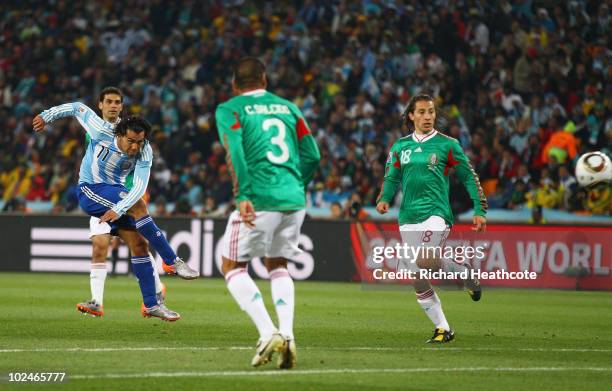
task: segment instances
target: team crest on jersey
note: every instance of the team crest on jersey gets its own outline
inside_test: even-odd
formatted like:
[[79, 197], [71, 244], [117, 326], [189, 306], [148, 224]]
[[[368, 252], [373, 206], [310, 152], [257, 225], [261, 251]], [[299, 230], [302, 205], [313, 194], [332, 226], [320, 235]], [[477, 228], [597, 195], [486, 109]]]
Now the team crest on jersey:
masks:
[[133, 166], [133, 162], [130, 160], [125, 160], [121, 165], [121, 169], [123, 170], [127, 170], [132, 168]]
[[124, 198], [128, 195], [127, 194], [126, 192], [120, 192], [119, 195], [119, 197], [123, 199]]
[[438, 162], [438, 158], [436, 154], [434, 153], [432, 153], [429, 158], [428, 169], [433, 170], [431, 171], [435, 170], [435, 167]]

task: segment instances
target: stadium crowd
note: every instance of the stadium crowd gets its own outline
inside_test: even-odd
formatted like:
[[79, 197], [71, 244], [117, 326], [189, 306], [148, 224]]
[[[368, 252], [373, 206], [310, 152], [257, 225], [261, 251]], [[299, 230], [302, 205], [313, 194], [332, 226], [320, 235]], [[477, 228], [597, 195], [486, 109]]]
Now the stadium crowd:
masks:
[[[232, 185], [214, 123], [214, 107], [230, 97], [231, 65], [243, 55], [259, 56], [266, 63], [270, 91], [295, 101], [307, 118], [323, 154], [320, 169], [309, 189], [309, 205], [330, 208], [332, 216], [368, 218], [362, 207], [374, 205], [384, 173], [387, 151], [395, 140], [410, 131], [400, 127], [400, 117], [410, 96], [421, 91], [434, 95], [439, 109], [438, 128], [459, 140], [479, 175], [491, 208], [543, 207], [600, 214], [610, 213], [610, 194], [580, 192], [572, 175], [575, 158], [585, 150], [609, 150], [612, 142], [612, 108], [611, 15], [606, 1], [551, 2], [552, 8], [537, 8], [531, 0], [486, 2], [472, 1], [248, 1], [169, 1], [75, 2], [5, 1], [0, 9], [0, 122], [0, 189], [6, 210], [24, 210], [24, 200], [51, 200], [55, 212], [78, 207], [74, 193], [85, 135], [76, 121], [60, 120], [40, 136], [32, 132], [32, 117], [47, 107], [77, 100], [97, 109], [97, 94], [104, 86], [116, 86], [124, 90], [124, 111], [141, 114], [155, 127], [154, 142], [156, 156], [148, 193], [159, 214], [166, 213], [165, 203], [175, 203], [174, 213], [193, 214], [195, 205], [203, 216], [223, 216], [231, 203]], [[471, 202], [458, 181], [451, 181], [452, 207], [457, 213], [471, 208]]]

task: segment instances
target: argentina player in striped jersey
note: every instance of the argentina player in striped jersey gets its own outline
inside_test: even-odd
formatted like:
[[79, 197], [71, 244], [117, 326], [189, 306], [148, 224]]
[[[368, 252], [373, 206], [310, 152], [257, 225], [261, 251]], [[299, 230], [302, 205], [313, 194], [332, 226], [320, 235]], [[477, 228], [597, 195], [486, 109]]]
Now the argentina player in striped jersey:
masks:
[[[101, 222], [108, 222], [112, 229], [111, 233], [120, 236], [128, 245], [132, 254], [131, 261], [140, 285], [146, 310], [142, 314], [148, 317], [152, 316], [171, 321], [179, 320], [180, 315], [157, 301], [152, 265], [149, 259], [148, 241], [162, 257], [165, 271], [175, 273], [185, 279], [195, 279], [199, 274], [179, 258], [169, 245], [165, 237], [149, 215], [146, 205], [142, 199], [148, 183], [153, 156], [152, 149], [146, 138], [152, 129], [143, 118], [133, 116], [124, 119], [115, 126], [101, 119], [87, 106], [78, 102], [57, 106], [43, 112], [33, 120], [34, 131], [42, 131], [46, 123], [52, 122], [59, 118], [73, 116], [81, 123], [91, 137], [91, 141], [83, 158], [80, 169], [78, 191], [79, 202], [82, 209], [91, 216], [99, 217]], [[124, 186], [126, 177], [134, 170], [133, 188], [128, 191]]]
[[[92, 244], [92, 260], [89, 278], [91, 294], [91, 299], [78, 303], [75, 308], [84, 314], [89, 314], [95, 317], [102, 317], [104, 313], [104, 305], [103, 301], [107, 268], [106, 262], [110, 247], [112, 246], [113, 274], [117, 271], [115, 266], [118, 256], [119, 238], [111, 235], [111, 228], [108, 223], [102, 222], [96, 217], [91, 216], [89, 224], [90, 230], [89, 234]], [[98, 107], [102, 119], [114, 126], [120, 121], [120, 117], [123, 107], [123, 94], [121, 90], [115, 87], [108, 86], [101, 91], [98, 97]], [[164, 302], [166, 289], [160, 279], [158, 273], [154, 273], [158, 301]], [[133, 181], [133, 172], [128, 175], [124, 184], [127, 189], [131, 189]], [[91, 140], [88, 131], [85, 135], [87, 148]], [[141, 312], [146, 308], [142, 303]], [[149, 257], [153, 263], [153, 257]], [[83, 126], [88, 125], [84, 122]]]

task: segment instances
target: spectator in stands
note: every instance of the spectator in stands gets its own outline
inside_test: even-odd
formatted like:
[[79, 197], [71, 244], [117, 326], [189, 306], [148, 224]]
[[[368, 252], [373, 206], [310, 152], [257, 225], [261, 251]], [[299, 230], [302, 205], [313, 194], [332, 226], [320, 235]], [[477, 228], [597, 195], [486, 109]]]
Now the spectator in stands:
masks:
[[340, 203], [338, 202], [334, 202], [331, 204], [330, 211], [330, 217], [333, 219], [343, 219], [344, 217], [342, 207]]

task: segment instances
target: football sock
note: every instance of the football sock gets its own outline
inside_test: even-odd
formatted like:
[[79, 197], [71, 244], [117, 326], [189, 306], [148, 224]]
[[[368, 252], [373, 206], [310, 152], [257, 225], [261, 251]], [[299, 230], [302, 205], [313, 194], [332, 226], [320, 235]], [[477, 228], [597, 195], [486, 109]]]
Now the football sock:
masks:
[[149, 253], [149, 257], [153, 268], [153, 273], [155, 281], [155, 287], [156, 293], [160, 293], [161, 292], [163, 288], [163, 284], [161, 282], [156, 266], [155, 261], [151, 253]]
[[461, 264], [449, 259], [443, 259], [439, 262], [441, 262], [441, 270], [447, 273], [452, 272], [462, 272], [466, 270], [467, 268], [465, 264], [461, 263]]
[[268, 340], [276, 330], [276, 329], [265, 307], [262, 296], [258, 288], [244, 267], [232, 270], [225, 275], [228, 289], [242, 310], [249, 315], [256, 327], [262, 340]]
[[277, 268], [270, 272], [271, 287], [271, 291], [279, 323], [279, 331], [285, 338], [294, 339], [293, 330], [294, 306], [294, 283], [286, 268]]
[[432, 288], [424, 292], [416, 294], [418, 303], [423, 309], [436, 328], [441, 328], [448, 331], [450, 328], [442, 309], [441, 303], [437, 295]]
[[173, 265], [177, 256], [168, 243], [165, 236], [156, 225], [151, 216], [148, 215], [136, 221], [136, 228], [140, 234], [144, 236], [148, 240], [150, 244], [158, 253], [167, 265]]
[[105, 281], [107, 274], [107, 267], [105, 262], [103, 263], [91, 263], [90, 280], [90, 286], [92, 298], [96, 302], [101, 305], [103, 304], [103, 298]]
[[139, 283], [144, 303], [148, 309], [157, 305], [157, 301], [155, 289], [155, 284], [154, 271], [150, 257], [148, 255], [139, 257], [133, 256], [131, 257], [131, 261], [134, 273]]

